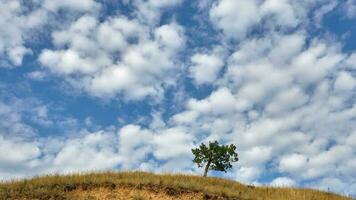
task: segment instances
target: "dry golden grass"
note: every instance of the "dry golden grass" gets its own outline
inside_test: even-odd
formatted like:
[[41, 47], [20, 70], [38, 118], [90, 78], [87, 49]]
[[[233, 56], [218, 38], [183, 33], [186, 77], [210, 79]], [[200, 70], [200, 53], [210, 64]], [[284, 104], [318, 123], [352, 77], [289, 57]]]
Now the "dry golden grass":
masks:
[[[29, 180], [22, 180], [5, 183], [0, 184], [0, 199], [70, 199], [229, 199], [284, 200], [352, 200], [350, 198], [330, 193], [307, 189], [285, 188], [257, 187], [244, 185], [234, 181], [217, 178], [209, 178], [187, 175], [176, 175], [172, 174], [156, 175], [151, 173], [139, 172], [106, 172], [102, 173], [77, 174], [62, 176], [58, 175], [54, 175], [34, 178]], [[125, 198], [126, 192], [130, 190], [130, 195]], [[120, 195], [125, 197], [119, 197]]]

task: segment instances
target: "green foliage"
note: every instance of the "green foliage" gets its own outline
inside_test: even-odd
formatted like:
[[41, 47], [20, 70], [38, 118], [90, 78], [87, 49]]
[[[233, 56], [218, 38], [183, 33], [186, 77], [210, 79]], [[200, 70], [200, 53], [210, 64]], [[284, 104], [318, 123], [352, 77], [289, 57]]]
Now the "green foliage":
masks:
[[206, 172], [210, 169], [214, 169], [212, 170], [227, 172], [228, 169], [232, 168], [232, 162], [237, 162], [238, 160], [238, 155], [236, 152], [236, 146], [232, 144], [228, 145], [221, 145], [216, 141], [212, 142], [209, 142], [209, 145], [207, 146], [203, 143], [198, 147], [200, 148], [192, 149], [192, 153], [193, 153], [195, 157], [193, 161], [195, 163], [200, 167], [206, 166]]

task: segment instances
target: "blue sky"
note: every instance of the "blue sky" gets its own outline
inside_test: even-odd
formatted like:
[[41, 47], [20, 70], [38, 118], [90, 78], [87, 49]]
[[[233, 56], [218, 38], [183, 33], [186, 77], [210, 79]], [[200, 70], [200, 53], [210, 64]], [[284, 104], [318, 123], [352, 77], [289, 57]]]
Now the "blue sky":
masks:
[[350, 0], [202, 0], [198, 1], [176, 0], [121, 0], [80, 0], [76, 1], [64, 0], [0, 0], [0, 178], [4, 180], [50, 173], [67, 173], [81, 171], [121, 169], [201, 174], [202, 170], [193, 165], [190, 149], [204, 142], [214, 140], [237, 144], [240, 160], [228, 174], [211, 173], [248, 184], [309, 187], [355, 195], [356, 187], [356, 106], [355, 102], [356, 90], [356, 0]]

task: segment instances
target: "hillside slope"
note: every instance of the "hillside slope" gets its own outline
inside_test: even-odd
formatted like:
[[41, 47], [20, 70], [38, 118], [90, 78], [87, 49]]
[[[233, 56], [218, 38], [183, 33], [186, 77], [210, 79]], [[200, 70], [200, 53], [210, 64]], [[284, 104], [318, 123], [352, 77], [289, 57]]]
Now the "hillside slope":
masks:
[[24, 180], [0, 184], [0, 199], [38, 199], [42, 200], [53, 199], [93, 200], [98, 199], [124, 199], [142, 200], [157, 199], [161, 200], [178, 199], [216, 199], [247, 200], [286, 200], [346, 200], [352, 198], [343, 197], [335, 194], [306, 189], [258, 187], [244, 185], [237, 182], [218, 178], [205, 178], [196, 176], [182, 175], [173, 175], [169, 174], [163, 175], [156, 175], [151, 173], [139, 172], [121, 172], [119, 173], [111, 172], [100, 173], [80, 174], [61, 176], [57, 175], [34, 178], [30, 180]]

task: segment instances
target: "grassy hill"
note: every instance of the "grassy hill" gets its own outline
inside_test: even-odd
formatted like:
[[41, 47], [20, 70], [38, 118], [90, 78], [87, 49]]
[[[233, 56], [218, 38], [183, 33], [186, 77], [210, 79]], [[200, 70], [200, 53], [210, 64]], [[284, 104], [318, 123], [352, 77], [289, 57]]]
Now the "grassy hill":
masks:
[[174, 175], [170, 174], [162, 175], [156, 175], [151, 173], [137, 172], [122, 172], [118, 173], [112, 172], [99, 173], [80, 174], [61, 176], [57, 175], [40, 177], [27, 180], [23, 180], [0, 184], [0, 199], [27, 199], [38, 199], [42, 200], [53, 199], [93, 200], [98, 199], [146, 200], [153, 199], [165, 200], [174, 199], [181, 199], [185, 200], [192, 199], [220, 199], [243, 200], [342, 200], [352, 199], [334, 194], [307, 189], [257, 187], [244, 185], [234, 181], [217, 178], [205, 178], [196, 176], [184, 175]]

